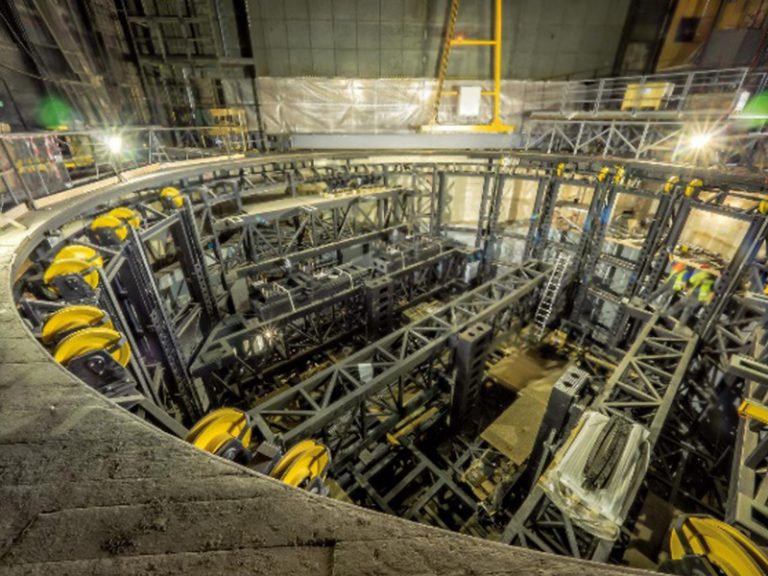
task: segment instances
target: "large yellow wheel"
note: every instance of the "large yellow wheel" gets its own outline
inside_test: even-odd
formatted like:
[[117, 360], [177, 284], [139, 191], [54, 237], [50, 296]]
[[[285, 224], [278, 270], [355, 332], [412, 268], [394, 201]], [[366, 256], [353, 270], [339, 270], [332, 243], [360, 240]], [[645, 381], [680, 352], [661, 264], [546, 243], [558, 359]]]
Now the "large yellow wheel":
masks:
[[94, 306], [84, 305], [75, 305], [60, 309], [49, 316], [46, 320], [41, 330], [41, 338], [43, 343], [48, 344], [54, 341], [59, 335], [81, 329], [100, 326], [100, 327], [113, 328], [112, 322], [104, 311]]
[[269, 475], [293, 487], [305, 487], [317, 479], [324, 480], [330, 461], [330, 452], [326, 446], [312, 439], [300, 442], [286, 452], [271, 471]]
[[93, 231], [97, 231], [105, 229], [112, 229], [119, 241], [122, 241], [126, 239], [128, 234], [128, 224], [117, 217], [105, 214], [95, 218], [90, 225], [90, 229]]
[[63, 339], [57, 346], [54, 353], [54, 359], [61, 364], [66, 364], [74, 358], [94, 351], [103, 350], [108, 351], [116, 361], [124, 367], [128, 364], [131, 354], [130, 347], [121, 334], [114, 329], [103, 327], [92, 327], [77, 331]]
[[727, 576], [763, 576], [768, 573], [768, 557], [749, 539], [733, 527], [712, 517], [691, 515], [681, 517], [674, 522], [670, 532], [670, 555], [673, 560], [681, 560], [685, 557], [693, 555], [705, 558]]
[[65, 247], [58, 251], [53, 260], [53, 261], [65, 259], [76, 259], [88, 262], [95, 267], [103, 267], [103, 259], [100, 253], [92, 247], [78, 244], [73, 244]]
[[72, 258], [55, 259], [46, 269], [43, 276], [43, 280], [45, 284], [50, 285], [54, 278], [69, 275], [79, 275], [93, 289], [97, 288], [100, 280], [98, 272], [92, 263], [88, 261]]
[[114, 217], [128, 224], [135, 229], [139, 228], [141, 221], [141, 217], [139, 213], [132, 209], [127, 207], [118, 207], [109, 211], [106, 215]]
[[214, 454], [225, 456], [222, 452], [234, 441], [238, 440], [244, 450], [251, 444], [252, 430], [247, 414], [240, 410], [232, 408], [221, 408], [211, 412], [201, 419], [192, 427], [187, 435], [186, 440], [201, 449]]
[[178, 208], [182, 206], [184, 202], [184, 197], [178, 189], [174, 187], [166, 187], [161, 190], [160, 194], [161, 198], [173, 205], [174, 207]]

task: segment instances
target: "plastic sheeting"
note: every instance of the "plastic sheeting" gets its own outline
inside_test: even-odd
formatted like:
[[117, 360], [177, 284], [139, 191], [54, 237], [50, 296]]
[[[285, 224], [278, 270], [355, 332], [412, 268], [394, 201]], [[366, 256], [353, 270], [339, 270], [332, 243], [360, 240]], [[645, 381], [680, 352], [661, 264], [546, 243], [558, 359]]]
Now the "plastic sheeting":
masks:
[[553, 462], [538, 482], [547, 495], [575, 524], [596, 537], [608, 540], [616, 540], [627, 511], [627, 499], [644, 476], [650, 459], [650, 448], [648, 442], [648, 432], [642, 425], [632, 424], [622, 453], [613, 472], [604, 487], [592, 490], [583, 486], [584, 480], [584, 469], [597, 437], [611, 419], [600, 412], [589, 411], [584, 414], [580, 426], [567, 444], [557, 453]]
[[[436, 86], [435, 79], [272, 78], [266, 77], [258, 80], [260, 106], [266, 130], [271, 133], [382, 133], [413, 132], [430, 123]], [[544, 82], [507, 80], [502, 82], [501, 114], [506, 123], [519, 126], [525, 112], [558, 109], [569, 102], [572, 82]], [[437, 123], [451, 125], [488, 123], [492, 115], [492, 97], [483, 97], [479, 117], [458, 117], [458, 98], [454, 96], [443, 96]], [[229, 105], [237, 105], [240, 96], [249, 91], [232, 80], [223, 81]], [[477, 86], [490, 87], [491, 81], [468, 81], [446, 81], [444, 91], [455, 91], [461, 86]]]

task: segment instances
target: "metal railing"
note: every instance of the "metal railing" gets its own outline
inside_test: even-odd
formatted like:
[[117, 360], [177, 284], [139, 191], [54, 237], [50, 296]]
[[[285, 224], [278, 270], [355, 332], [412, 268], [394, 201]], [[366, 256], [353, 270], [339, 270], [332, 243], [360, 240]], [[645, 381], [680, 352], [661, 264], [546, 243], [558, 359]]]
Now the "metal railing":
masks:
[[157, 163], [227, 155], [241, 154], [264, 149], [266, 144], [260, 133], [239, 128], [218, 126], [169, 128], [153, 126], [106, 130], [66, 131], [31, 133], [9, 133], [0, 135], [0, 214], [22, 203], [34, 204], [37, 199], [106, 177], [119, 176], [124, 172]]
[[[553, 152], [684, 161], [688, 124], [700, 118], [713, 119], [723, 126], [733, 119], [758, 121], [768, 118], [740, 115], [747, 97], [763, 91], [768, 83], [768, 73], [744, 68], [716, 69], [552, 83], [546, 82], [521, 82], [526, 87], [516, 96], [522, 103], [523, 116], [519, 130], [523, 148]], [[156, 163], [242, 153], [268, 149], [266, 135], [237, 126], [176, 127], [172, 128], [151, 126], [126, 129], [0, 134], [0, 214], [22, 204], [34, 206], [37, 199], [95, 180]], [[722, 130], [729, 143], [728, 151], [721, 150], [715, 163], [744, 165], [763, 170], [768, 164], [765, 128], [752, 124], [747, 129]], [[697, 155], [693, 162], [700, 165], [714, 163], [705, 155]]]
[[768, 73], [761, 71], [752, 71], [748, 68], [725, 69], [689, 71], [563, 82], [558, 93], [551, 94], [542, 104], [542, 111], [577, 112], [601, 113], [606, 112], [631, 112], [636, 114], [642, 112], [671, 113], [677, 115], [687, 115], [708, 112], [730, 113], [737, 110], [745, 92], [753, 94], [763, 91], [768, 81]]

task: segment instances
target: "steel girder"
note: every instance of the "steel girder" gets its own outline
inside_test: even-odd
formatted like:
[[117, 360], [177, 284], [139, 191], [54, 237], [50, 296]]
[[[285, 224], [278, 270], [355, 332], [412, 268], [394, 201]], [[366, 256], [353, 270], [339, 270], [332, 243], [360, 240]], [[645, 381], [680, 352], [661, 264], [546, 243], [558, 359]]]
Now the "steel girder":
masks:
[[532, 213], [524, 250], [524, 258], [540, 257], [543, 252], [544, 245], [548, 237], [554, 211], [555, 204], [558, 192], [559, 183], [554, 176], [539, 179]]
[[[688, 368], [697, 344], [697, 337], [674, 330], [669, 321], [657, 314], [650, 318], [595, 400], [593, 407], [607, 415], [618, 415], [643, 426], [649, 431], [649, 442], [653, 447], [667, 418], [675, 396]], [[532, 490], [505, 529], [502, 541], [549, 552], [602, 561], [607, 561], [615, 542], [596, 538], [579, 527], [547, 497], [543, 490], [537, 486]], [[624, 503], [624, 513], [629, 512], [641, 484], [637, 481]]]
[[[226, 323], [211, 333], [201, 346], [192, 365], [192, 373], [200, 377], [234, 364], [246, 362], [255, 374], [257, 364], [266, 367], [276, 362], [290, 361], [322, 346], [326, 346], [362, 328], [365, 321], [363, 310], [364, 285], [358, 284], [331, 296], [295, 309], [268, 320], [241, 320], [241, 329]], [[438, 290], [444, 290], [461, 275], [461, 270], [467, 254], [459, 249], [450, 249], [384, 276], [393, 285], [397, 311]], [[271, 332], [274, 347], [273, 352], [257, 359], [253, 342], [256, 337]]]
[[193, 211], [188, 202], [178, 210], [179, 224], [172, 228], [173, 239], [178, 251], [181, 264], [192, 298], [200, 305], [203, 315], [203, 333], [207, 333], [211, 326], [220, 318], [220, 314], [200, 238]]
[[[755, 421], [744, 419], [739, 423], [736, 441], [726, 516], [728, 522], [740, 525], [753, 535], [763, 540], [768, 540], [768, 476], [765, 472], [765, 465], [768, 458], [768, 425]], [[747, 381], [746, 397], [762, 404], [768, 403], [768, 365], [751, 361], [748, 371], [752, 379]]]
[[679, 121], [605, 120], [532, 119], [529, 123], [524, 146], [525, 150], [544, 150], [548, 153], [587, 154], [604, 157], [626, 157], [636, 159], [647, 159], [664, 158], [673, 160], [686, 135], [683, 123]]
[[409, 190], [397, 188], [363, 194], [350, 194], [345, 196], [307, 199], [295, 198], [288, 202], [280, 201], [257, 206], [250, 213], [228, 218], [215, 224], [218, 230], [243, 230], [251, 263], [231, 272], [240, 277], [266, 270], [293, 258], [301, 261], [350, 246], [380, 238], [387, 231], [403, 229], [407, 232], [412, 231], [414, 215], [411, 197], [414, 193]]
[[[477, 512], [478, 503], [468, 486], [462, 484], [454, 463], [437, 454], [427, 454], [416, 446], [410, 437], [400, 440], [398, 445], [376, 459], [372, 465], [367, 466], [362, 462], [357, 462], [343, 475], [351, 480], [346, 492], [371, 500], [372, 506], [392, 515], [452, 530], [462, 526]], [[462, 462], [468, 458], [468, 453]]]
[[[755, 401], [761, 404], [768, 404], [768, 348], [766, 344], [768, 316], [768, 300], [764, 295], [751, 294], [744, 298], [732, 297], [729, 307], [736, 307], [736, 313], [724, 314], [716, 324], [714, 341], [717, 345], [718, 358], [726, 371], [726, 377], [743, 379], [745, 385], [743, 398]], [[768, 459], [768, 426], [758, 421], [742, 418], [738, 423], [726, 510], [726, 521], [738, 524], [760, 539], [768, 540], [768, 476], [765, 472], [765, 466]], [[726, 326], [724, 321], [727, 317], [730, 321]]]
[[191, 423], [203, 414], [203, 405], [188, 370], [187, 359], [183, 356], [174, 326], [159, 294], [156, 282], [148, 262], [142, 241], [137, 233], [131, 232], [122, 250], [124, 260], [120, 266], [116, 267], [112, 290], [117, 297], [120, 305], [125, 311], [125, 315], [144, 362], [155, 364], [156, 372], [170, 393], [170, 397], [166, 403], [179, 408], [183, 418]]
[[597, 182], [594, 187], [592, 198], [576, 253], [575, 272], [580, 284], [571, 312], [571, 320], [576, 323], [581, 319], [581, 313], [589, 292], [586, 288], [594, 283], [594, 275], [602, 250], [609, 218], [616, 198], [616, 187], [612, 181]]
[[409, 228], [405, 222], [373, 231], [361, 233], [336, 241], [289, 253], [283, 256], [268, 258], [232, 270], [231, 279], [246, 277], [260, 273], [275, 270], [285, 265], [287, 260], [295, 264], [330, 253], [335, 252], [354, 246], [366, 244], [379, 240], [385, 239], [394, 232], [399, 231], [404, 232]]
[[440, 357], [455, 335], [471, 325], [482, 321], [498, 327], [505, 316], [513, 312], [527, 313], [532, 310], [536, 290], [543, 282], [550, 267], [541, 261], [530, 261], [513, 268], [509, 271], [452, 301], [428, 317], [417, 321], [379, 340], [326, 370], [273, 397], [249, 411], [256, 429], [265, 440], [273, 442], [279, 439], [288, 444], [317, 433], [343, 415], [358, 409], [365, 410], [365, 404], [381, 394], [398, 395], [394, 387], [418, 375], [420, 368]]

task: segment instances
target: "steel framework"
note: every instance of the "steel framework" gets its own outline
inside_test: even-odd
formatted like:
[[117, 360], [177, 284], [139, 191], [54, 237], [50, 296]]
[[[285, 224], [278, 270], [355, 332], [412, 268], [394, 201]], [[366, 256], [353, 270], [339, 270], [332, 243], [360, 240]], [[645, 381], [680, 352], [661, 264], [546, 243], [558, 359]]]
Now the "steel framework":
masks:
[[[655, 443], [666, 420], [678, 389], [684, 377], [695, 350], [697, 337], [675, 331], [670, 320], [656, 314], [649, 319], [631, 347], [596, 398], [594, 408], [608, 415], [616, 415], [647, 428], [651, 447]], [[551, 501], [540, 487], [536, 485], [505, 528], [502, 541], [545, 551], [601, 561], [607, 561], [615, 542], [596, 538], [575, 524], [568, 515]], [[640, 485], [636, 483], [628, 495], [623, 507], [625, 515], [632, 505]]]
[[[442, 356], [454, 335], [479, 322], [485, 322], [497, 329], [509, 322], [509, 316], [524, 317], [533, 309], [536, 291], [546, 276], [550, 266], [538, 261], [530, 261], [507, 272], [454, 300], [429, 316], [392, 333], [322, 372], [279, 394], [250, 410], [255, 428], [267, 442], [281, 441], [289, 445], [298, 440], [319, 432], [344, 415], [357, 412], [359, 425], [346, 432], [348, 440], [355, 431], [359, 436], [358, 446], [382, 434], [385, 430], [371, 431], [391, 414], [397, 422], [404, 412], [403, 386], [415, 381], [421, 386], [423, 377], [432, 382], [435, 363], [443, 363]], [[425, 387], [421, 393], [430, 394], [430, 387]]]

